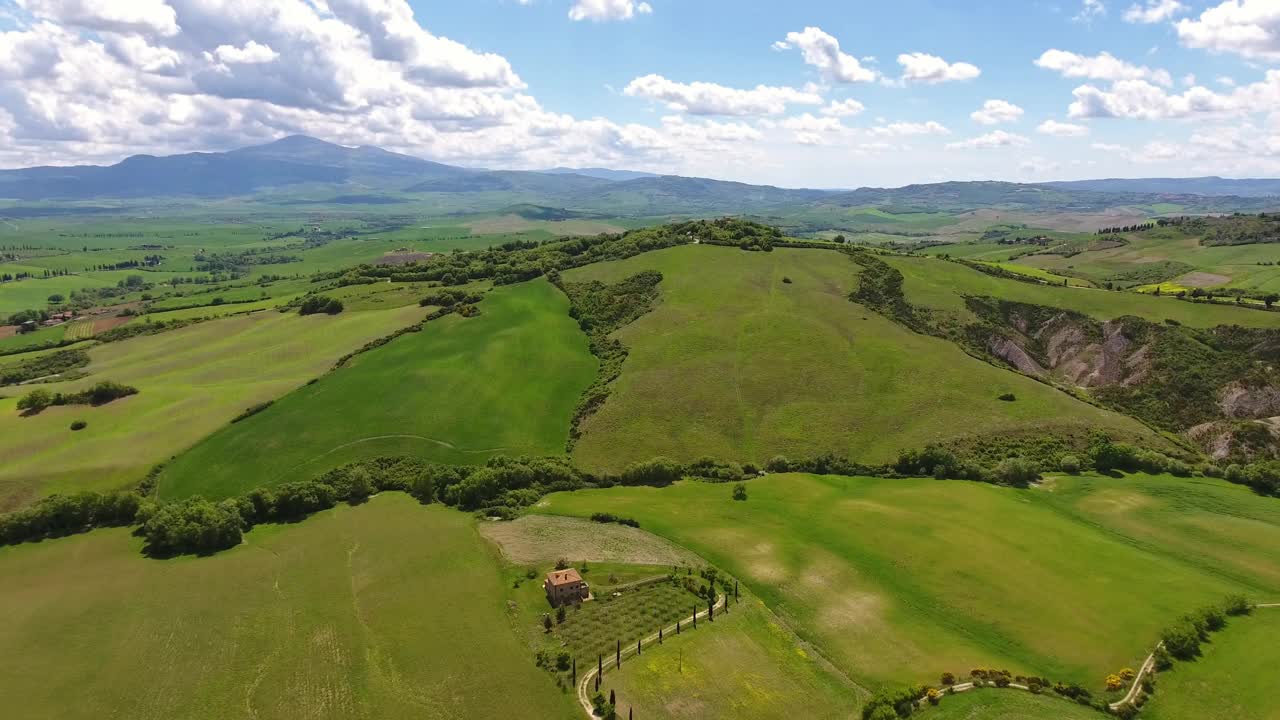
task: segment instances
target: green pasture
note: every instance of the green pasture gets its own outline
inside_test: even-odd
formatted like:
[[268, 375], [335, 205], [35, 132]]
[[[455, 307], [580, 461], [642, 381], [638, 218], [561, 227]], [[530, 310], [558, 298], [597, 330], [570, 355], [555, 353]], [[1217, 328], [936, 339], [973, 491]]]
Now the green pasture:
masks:
[[479, 463], [494, 455], [550, 455], [563, 453], [571, 416], [579, 396], [594, 376], [596, 361], [588, 352], [586, 339], [568, 316], [568, 299], [544, 280], [493, 289], [479, 305], [482, 314], [471, 319], [452, 314], [352, 360], [346, 367], [279, 399], [271, 408], [237, 424], [225, 426], [171, 463], [160, 478], [160, 494], [167, 497], [232, 495], [259, 486], [309, 478], [346, 463], [386, 455], [412, 455], [448, 463]]
[[1277, 720], [1280, 716], [1280, 704], [1275, 696], [1277, 669], [1280, 664], [1280, 608], [1263, 608], [1246, 617], [1231, 618], [1226, 629], [1213, 635], [1212, 642], [1202, 646], [1203, 655], [1192, 662], [1176, 662], [1171, 670], [1158, 675], [1157, 691], [1144, 710], [1142, 716], [1154, 720]]
[[640, 657], [626, 660], [620, 672], [606, 671], [601, 687], [605, 695], [614, 690], [621, 714], [633, 707], [636, 717], [670, 720], [793, 720], [798, 717], [838, 720], [854, 717], [867, 695], [818, 656], [813, 648], [802, 642], [757, 599], [745, 596], [731, 607], [730, 614], [717, 613], [714, 623], [699, 622], [699, 629], [665, 637], [663, 645], [648, 647]]
[[[656, 309], [615, 334], [631, 351], [609, 399], [586, 423], [573, 456], [587, 468], [617, 470], [629, 463], [663, 455], [686, 461], [705, 456], [762, 463], [777, 453], [797, 457], [831, 451], [870, 463], [891, 460], [901, 449], [983, 433], [1104, 427], [1121, 434], [1145, 434], [1146, 429], [1128, 418], [1086, 404], [1034, 380], [974, 359], [949, 342], [915, 333], [846, 299], [857, 283], [858, 266], [841, 253], [783, 248], [767, 254], [713, 246], [683, 246], [565, 272], [566, 280], [615, 282], [646, 269], [664, 273]], [[998, 395], [1014, 392], [1017, 402], [1000, 402]]]
[[985, 263], [1006, 271], [1055, 284], [1071, 287], [1094, 287], [1093, 283], [1083, 279], [1058, 275], [1036, 267], [1032, 267], [1008, 262], [987, 262]]
[[[99, 407], [79, 406], [52, 407], [34, 416], [24, 417], [15, 409], [19, 397], [30, 389], [6, 388], [9, 399], [0, 400], [0, 478], [0, 507], [8, 509], [49, 493], [90, 489], [107, 490], [126, 486], [141, 480], [151, 466], [169, 459], [220, 428], [251, 405], [279, 397], [324, 373], [339, 356], [420, 319], [426, 312], [418, 307], [306, 317], [270, 312], [206, 322], [163, 333], [90, 347], [91, 362], [85, 379], [45, 386], [52, 391], [77, 391], [104, 379], [136, 386], [140, 394]], [[75, 433], [67, 429], [74, 420], [85, 420], [89, 427]]]
[[0, 577], [7, 590], [0, 598], [0, 687], [9, 717], [38, 718], [334, 718], [575, 718], [579, 712], [573, 695], [559, 692], [550, 676], [537, 668], [506, 620], [502, 571], [467, 515], [437, 507], [423, 507], [401, 493], [380, 495], [361, 507], [340, 506], [295, 525], [259, 526], [238, 547], [215, 556], [154, 560], [140, 554], [141, 542], [126, 530], [106, 530], [49, 542], [0, 549]]
[[938, 706], [923, 709], [913, 716], [925, 720], [1098, 720], [1104, 716], [1096, 710], [1056, 696], [1049, 693], [1037, 696], [1024, 691], [1009, 689], [982, 688], [960, 694], [944, 696]]
[[1039, 285], [989, 275], [957, 263], [930, 258], [885, 255], [884, 260], [904, 274], [904, 289], [908, 302], [953, 313], [962, 318], [973, 319], [965, 306], [964, 295], [980, 295], [1074, 310], [1105, 320], [1127, 315], [1135, 315], [1157, 322], [1170, 319], [1194, 327], [1209, 327], [1226, 324], [1260, 327], [1280, 327], [1280, 312], [1268, 312], [1224, 305], [1191, 302], [1170, 297], [1155, 297], [1133, 293]]
[[[618, 488], [552, 495], [537, 507], [540, 512], [578, 516], [605, 511], [637, 519], [644, 528], [687, 547], [738, 578], [840, 670], [871, 689], [935, 682], [942, 672], [965, 674], [973, 667], [997, 667], [1101, 689], [1104, 676], [1122, 667], [1138, 667], [1164, 627], [1186, 613], [1236, 591], [1262, 597], [1280, 592], [1280, 561], [1272, 544], [1280, 523], [1273, 501], [1220, 481], [1160, 477], [1102, 478], [1053, 478], [1042, 487], [1020, 490], [960, 481], [847, 478], [784, 474], [747, 482], [748, 501], [732, 501], [729, 485], [684, 482], [668, 488]], [[1145, 514], [1162, 503], [1200, 508], [1182, 522], [1168, 509], [1158, 538]], [[1138, 498], [1110, 505], [1105, 519], [1089, 513], [1117, 492]]]

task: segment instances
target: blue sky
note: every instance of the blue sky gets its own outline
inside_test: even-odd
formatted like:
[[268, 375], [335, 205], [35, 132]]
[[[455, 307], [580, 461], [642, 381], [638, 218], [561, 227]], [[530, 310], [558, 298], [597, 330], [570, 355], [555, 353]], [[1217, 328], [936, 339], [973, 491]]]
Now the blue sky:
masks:
[[1280, 168], [1280, 0], [1098, 0], [951, 2], [908, 0], [881, 3], [808, 0], [762, 3], [692, 0], [129, 0], [0, 0], [0, 82], [18, 90], [0, 93], [0, 165], [113, 161], [130, 153], [220, 149], [300, 131], [346, 144], [371, 144], [465, 166], [526, 168], [599, 165], [795, 186], [845, 187], [959, 179], [1043, 180], [1110, 176], [1275, 175]]

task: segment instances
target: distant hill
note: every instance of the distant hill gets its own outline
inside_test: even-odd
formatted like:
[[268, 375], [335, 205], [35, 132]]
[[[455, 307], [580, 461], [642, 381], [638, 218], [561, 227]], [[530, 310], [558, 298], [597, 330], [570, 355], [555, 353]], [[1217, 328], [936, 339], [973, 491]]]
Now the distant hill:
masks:
[[1041, 183], [1046, 186], [1067, 190], [1079, 190], [1114, 193], [1137, 193], [1253, 197], [1271, 197], [1280, 196], [1280, 179], [1232, 179], [1211, 176], [1191, 178], [1164, 178], [1106, 179]]
[[658, 176], [656, 174], [637, 171], [608, 169], [604, 168], [574, 168], [559, 167], [541, 171], [543, 174], [562, 175], [571, 174], [613, 181], [624, 181]]

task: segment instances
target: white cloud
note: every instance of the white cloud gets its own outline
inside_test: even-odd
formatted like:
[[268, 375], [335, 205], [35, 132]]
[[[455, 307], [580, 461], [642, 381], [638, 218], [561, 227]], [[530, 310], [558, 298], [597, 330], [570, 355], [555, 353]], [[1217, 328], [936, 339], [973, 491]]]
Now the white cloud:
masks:
[[1091, 85], [1080, 86], [1073, 91], [1076, 100], [1069, 106], [1068, 113], [1071, 118], [1118, 118], [1152, 120], [1238, 115], [1251, 113], [1280, 106], [1280, 70], [1267, 71], [1263, 81], [1236, 88], [1229, 94], [1218, 93], [1200, 86], [1193, 87], [1180, 94], [1174, 94], [1143, 80], [1126, 80], [1113, 83], [1107, 91]]
[[865, 110], [865, 106], [856, 100], [852, 99], [848, 99], [841, 101], [833, 101], [820, 111], [825, 115], [840, 117], [849, 117], [857, 115], [861, 113]]
[[1036, 129], [1038, 133], [1060, 137], [1079, 137], [1089, 135], [1089, 128], [1083, 125], [1059, 122], [1051, 119], [1043, 122]]
[[1034, 63], [1039, 67], [1058, 72], [1068, 78], [1083, 78], [1114, 81], [1121, 80], [1148, 79], [1165, 86], [1172, 85], [1172, 79], [1169, 73], [1164, 70], [1135, 65], [1119, 59], [1106, 52], [1091, 57], [1056, 49], [1046, 50]]
[[1272, 0], [1227, 0], [1217, 6], [1207, 9], [1196, 20], [1184, 19], [1175, 24], [1177, 33], [1183, 45], [1217, 52], [1234, 53], [1247, 58], [1271, 61], [1280, 60], [1280, 4]]
[[1001, 130], [997, 130], [990, 133], [965, 140], [947, 144], [946, 148], [950, 150], [975, 149], [989, 149], [1005, 147], [1025, 146], [1031, 142], [1026, 137]]
[[241, 48], [230, 45], [221, 45], [213, 51], [212, 56], [222, 63], [235, 64], [259, 64], [271, 62], [278, 58], [279, 54], [270, 47], [251, 40]]
[[906, 54], [900, 54], [897, 59], [904, 70], [902, 80], [906, 82], [919, 82], [933, 84], [945, 82], [969, 80], [978, 77], [981, 73], [980, 69], [973, 65], [965, 62], [949, 63], [942, 58], [924, 53], [917, 52]]
[[575, 0], [574, 4], [569, 11], [569, 19], [576, 21], [589, 20], [598, 22], [605, 21], [632, 20], [636, 15], [650, 14], [654, 11], [648, 2], [636, 2], [632, 0]]
[[873, 82], [879, 77], [878, 72], [864, 67], [857, 58], [841, 51], [840, 44], [838, 40], [817, 27], [807, 27], [801, 32], [792, 32], [787, 35], [785, 41], [776, 42], [773, 47], [780, 50], [798, 48], [801, 52], [805, 63], [818, 69], [824, 78], [831, 82], [846, 83]]
[[626, 96], [646, 98], [666, 103], [671, 110], [698, 115], [727, 115], [740, 116], [780, 114], [785, 112], [788, 104], [822, 104], [823, 100], [818, 94], [787, 87], [775, 87], [760, 85], [753, 89], [735, 89], [708, 82], [679, 83], [655, 74], [651, 74], [632, 80], [623, 91]]
[[1124, 21], [1129, 23], [1152, 24], [1163, 22], [1172, 18], [1176, 15], [1187, 10], [1187, 6], [1177, 0], [1146, 0], [1145, 4], [1135, 4], [1129, 7], [1123, 15]]
[[105, 32], [158, 34], [168, 37], [176, 35], [179, 31], [174, 8], [169, 6], [164, 0], [15, 0], [19, 6], [38, 17], [47, 18], [65, 26]]
[[941, 124], [935, 121], [929, 121], [921, 123], [905, 122], [892, 123], [875, 127], [868, 130], [872, 135], [894, 137], [921, 135], [949, 135], [951, 131]]
[[1107, 11], [1104, 3], [1099, 0], [1082, 0], [1081, 11], [1072, 19], [1077, 22], [1090, 23], [1095, 19], [1099, 17], [1105, 16]]
[[971, 117], [974, 121], [984, 125], [992, 125], [1010, 122], [1015, 122], [1021, 118], [1024, 113], [1022, 108], [1005, 100], [993, 99], [985, 102], [982, 108], [972, 113]]
[[1216, 80], [1217, 83], [1223, 86], [1228, 87], [1235, 87], [1236, 83], [1232, 77], [1226, 76], [1219, 76]]

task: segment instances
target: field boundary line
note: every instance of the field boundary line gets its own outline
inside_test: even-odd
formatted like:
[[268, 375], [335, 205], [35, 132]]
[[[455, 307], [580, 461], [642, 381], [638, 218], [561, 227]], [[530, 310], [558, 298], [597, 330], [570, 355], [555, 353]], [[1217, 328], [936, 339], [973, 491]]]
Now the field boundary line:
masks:
[[[592, 679], [598, 674], [600, 668], [593, 668], [583, 675], [578, 684], [577, 691], [578, 699], [581, 706], [588, 718], [595, 718], [588, 688]], [[673, 624], [638, 641], [640, 645], [652, 645], [662, 633], [668, 634], [677, 627]], [[620, 652], [621, 656], [631, 657], [636, 654], [636, 649], [628, 647]], [[721, 597], [721, 602], [714, 606], [722, 608], [726, 607], [728, 603], [728, 595], [726, 594]], [[694, 619], [705, 617], [712, 611], [710, 609], [694, 613]], [[614, 668], [619, 669], [620, 665], [615, 658]], [[677, 622], [684, 622], [683, 618]]]

